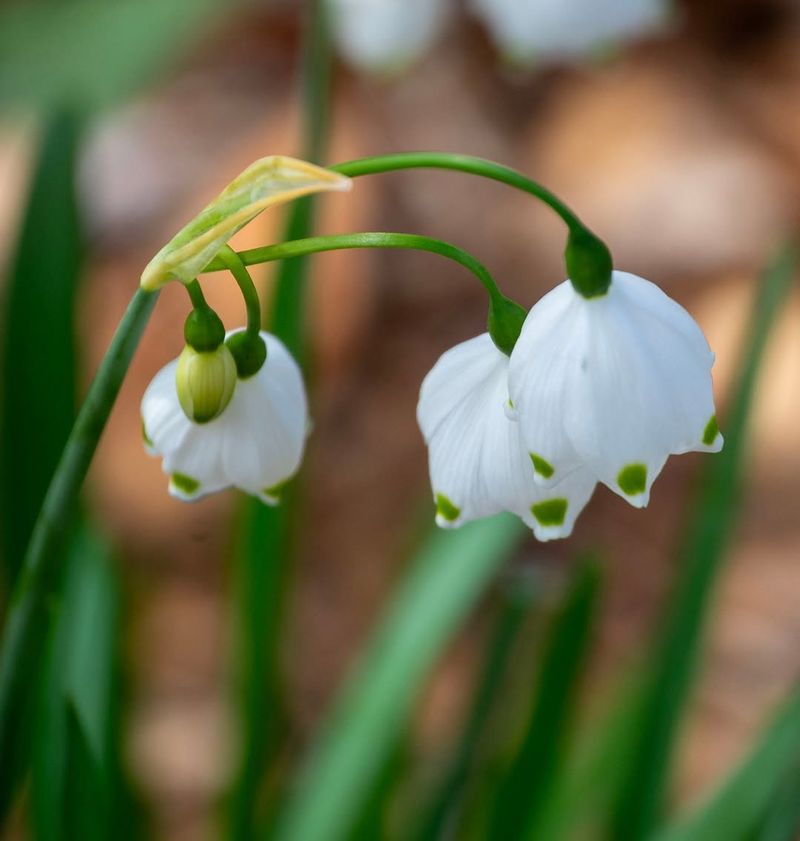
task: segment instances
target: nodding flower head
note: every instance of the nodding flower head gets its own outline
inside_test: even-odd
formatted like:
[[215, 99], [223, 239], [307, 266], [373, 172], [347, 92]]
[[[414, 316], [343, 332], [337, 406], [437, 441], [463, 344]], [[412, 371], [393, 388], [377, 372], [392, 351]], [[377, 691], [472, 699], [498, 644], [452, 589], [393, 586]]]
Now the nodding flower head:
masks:
[[544, 486], [556, 483], [581, 467], [638, 508], [647, 504], [651, 487], [670, 454], [720, 450], [723, 443], [715, 418], [711, 372], [714, 356], [700, 328], [687, 311], [650, 282], [631, 274], [615, 271], [606, 294], [586, 299], [566, 280], [542, 298], [530, 311], [509, 362], [509, 393], [517, 413], [523, 442], [536, 468], [536, 480]]
[[565, 537], [571, 533], [577, 517], [592, 495], [596, 480], [587, 470], [575, 470], [552, 488], [539, 487], [534, 479], [534, 465], [521, 439], [519, 424], [509, 418], [508, 374], [509, 360], [494, 344], [488, 332], [458, 345], [443, 354], [423, 381], [417, 411], [418, 421], [428, 447], [431, 484], [437, 511], [436, 520], [441, 527], [457, 527], [468, 521], [506, 511], [516, 513], [541, 540]]
[[[232, 486], [258, 497], [269, 505], [279, 501], [282, 486], [297, 472], [302, 459], [309, 424], [305, 389], [299, 367], [282, 343], [274, 336], [262, 331], [259, 336], [266, 346], [266, 360], [257, 371], [246, 378], [237, 379], [236, 364], [227, 344], [219, 345], [214, 361], [193, 350], [167, 364], [153, 379], [145, 392], [141, 406], [143, 435], [147, 452], [162, 458], [163, 471], [170, 476], [169, 491], [173, 495], [187, 502]], [[201, 404], [206, 412], [220, 409], [208, 420], [197, 416]], [[184, 392], [191, 391], [191, 405]]]

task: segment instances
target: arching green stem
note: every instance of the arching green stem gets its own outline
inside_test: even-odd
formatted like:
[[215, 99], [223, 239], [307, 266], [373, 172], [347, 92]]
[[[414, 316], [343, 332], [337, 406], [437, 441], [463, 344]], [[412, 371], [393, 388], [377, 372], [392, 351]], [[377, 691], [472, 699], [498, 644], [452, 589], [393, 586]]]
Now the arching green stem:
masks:
[[589, 230], [572, 210], [549, 190], [510, 167], [477, 157], [457, 154], [429, 152], [410, 152], [359, 159], [332, 166], [332, 170], [353, 178], [365, 175], [420, 168], [460, 171], [500, 182], [532, 195], [552, 209], [568, 227], [568, 239], [564, 254], [568, 275], [574, 287], [583, 296], [589, 298], [603, 296], [611, 283], [612, 260], [609, 250], [602, 240]]
[[242, 293], [245, 302], [247, 315], [247, 333], [251, 336], [258, 335], [261, 325], [261, 311], [259, 297], [254, 283], [244, 263], [237, 252], [233, 250], [230, 246], [226, 245], [220, 251], [217, 258], [233, 275]]
[[[472, 255], [452, 244], [422, 235], [381, 232], [366, 232], [360, 233], [306, 238], [239, 252], [238, 257], [244, 265], [251, 265], [327, 251], [358, 248], [387, 248], [419, 250], [437, 254], [453, 260], [471, 271], [488, 292], [490, 300], [489, 330], [495, 343], [503, 352], [510, 354], [517, 339], [526, 314], [523, 308], [503, 295], [488, 270]], [[206, 271], [218, 271], [228, 267], [226, 262], [218, 258], [206, 266]]]
[[208, 306], [201, 287], [198, 281], [196, 279], [184, 285], [195, 309], [201, 309]]

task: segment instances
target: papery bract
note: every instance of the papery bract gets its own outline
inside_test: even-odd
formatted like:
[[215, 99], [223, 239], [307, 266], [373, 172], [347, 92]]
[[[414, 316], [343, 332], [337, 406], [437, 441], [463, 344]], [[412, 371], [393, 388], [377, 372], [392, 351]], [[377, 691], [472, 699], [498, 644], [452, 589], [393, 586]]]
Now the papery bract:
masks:
[[308, 430], [308, 415], [306, 393], [299, 367], [280, 340], [263, 331], [260, 335], [267, 344], [267, 359], [259, 371], [249, 378], [237, 381], [233, 395], [223, 412], [207, 423], [197, 424], [189, 420], [181, 407], [175, 383], [177, 360], [170, 361], [153, 379], [144, 394], [141, 408], [144, 440], [149, 454], [162, 457], [163, 471], [170, 475], [169, 492], [178, 498], [189, 501], [232, 486], [258, 497], [268, 504], [278, 503], [282, 485], [295, 474], [301, 462]]
[[418, 421], [429, 450], [429, 462], [432, 488], [437, 508], [437, 523], [444, 527], [456, 527], [468, 521], [506, 511], [515, 512], [543, 540], [569, 536], [578, 515], [590, 498], [596, 482], [588, 471], [577, 469], [554, 488], [542, 488], [534, 481], [534, 470], [528, 452], [521, 441], [519, 424], [508, 418], [508, 357], [497, 349], [487, 333], [460, 344], [443, 354], [423, 381], [417, 412]]
[[157, 289], [174, 278], [186, 283], [192, 280], [206, 267], [233, 235], [265, 209], [311, 193], [350, 189], [351, 179], [304, 161], [284, 156], [269, 156], [255, 161], [236, 178], [203, 210], [173, 237], [149, 262], [141, 276], [141, 286], [149, 291]]
[[715, 422], [711, 373], [714, 357], [699, 326], [683, 308], [652, 283], [629, 273], [614, 271], [609, 291], [603, 296], [585, 299], [566, 280], [542, 298], [530, 311], [509, 362], [509, 392], [518, 416], [523, 441], [537, 467], [536, 480], [545, 486], [562, 480], [578, 467], [588, 468], [596, 478], [639, 508], [647, 504], [651, 486], [669, 456], [694, 450], [718, 452], [724, 442]]

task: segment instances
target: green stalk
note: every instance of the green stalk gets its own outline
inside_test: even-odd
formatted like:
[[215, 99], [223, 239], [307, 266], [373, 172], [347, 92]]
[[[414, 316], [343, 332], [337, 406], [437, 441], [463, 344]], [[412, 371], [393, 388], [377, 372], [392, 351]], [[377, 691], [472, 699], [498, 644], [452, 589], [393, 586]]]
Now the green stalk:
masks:
[[[267, 769], [274, 763], [283, 743], [285, 724], [283, 678], [280, 663], [281, 633], [293, 551], [293, 526], [298, 498], [297, 485], [288, 488], [280, 508], [269, 508], [252, 501], [244, 510], [244, 520], [239, 531], [241, 543], [237, 553], [235, 579], [239, 644], [237, 673], [242, 756], [231, 796], [229, 835], [236, 841], [252, 840], [265, 813], [271, 814], [278, 792], [263, 785]], [[326, 16], [326, 0], [311, 0], [302, 60], [302, 76], [304, 117], [302, 158], [319, 163], [323, 159], [327, 135], [331, 60], [332, 56]], [[304, 314], [308, 282], [307, 260], [284, 261], [278, 272], [272, 310], [264, 325], [282, 341], [302, 366], [305, 358], [305, 323]], [[293, 202], [284, 239], [296, 239], [308, 236], [313, 228], [313, 200], [309, 197]]]
[[[467, 252], [447, 242], [420, 235], [382, 232], [359, 233], [307, 238], [243, 251], [238, 254], [243, 264], [252, 265], [328, 251], [359, 248], [389, 248], [427, 251], [453, 260], [468, 269], [486, 289], [490, 299], [488, 326], [493, 339], [500, 350], [509, 355], [519, 335], [526, 312], [518, 305], [503, 295], [488, 270], [475, 258]], [[225, 268], [223, 261], [216, 259], [207, 266], [206, 271], [213, 272]]]
[[230, 246], [226, 245], [219, 251], [217, 259], [222, 262], [234, 277], [244, 298], [247, 316], [247, 323], [246, 332], [251, 336], [257, 336], [261, 327], [261, 309], [258, 294], [254, 283], [245, 265], [237, 253]]
[[26, 659], [40, 656], [31, 644], [35, 629], [40, 622], [49, 583], [56, 566], [79, 492], [125, 375], [157, 298], [157, 294], [138, 289], [120, 323], [83, 403], [43, 502], [13, 593], [0, 647], [0, 757], [5, 756], [10, 734], [11, 722], [9, 713], [20, 688], [21, 665]]
[[365, 175], [383, 173], [405, 169], [430, 168], [454, 170], [495, 180], [534, 196], [554, 211], [568, 227], [568, 237], [564, 255], [568, 275], [573, 286], [578, 293], [587, 298], [600, 297], [606, 293], [611, 283], [612, 257], [605, 243], [585, 226], [571, 209], [546, 188], [509, 167], [477, 157], [448, 153], [412, 152], [366, 158], [347, 162], [331, 167], [335, 171], [353, 178]]

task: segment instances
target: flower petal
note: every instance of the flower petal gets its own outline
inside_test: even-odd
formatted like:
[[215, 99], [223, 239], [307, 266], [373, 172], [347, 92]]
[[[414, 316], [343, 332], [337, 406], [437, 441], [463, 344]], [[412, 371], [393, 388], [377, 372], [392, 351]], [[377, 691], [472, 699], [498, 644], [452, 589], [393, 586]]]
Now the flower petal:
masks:
[[536, 467], [536, 481], [545, 486], [552, 486], [580, 465], [580, 460], [565, 430], [564, 421], [569, 378], [582, 366], [585, 337], [584, 313], [579, 298], [574, 292], [569, 281], [565, 281], [542, 298], [529, 313], [510, 359], [509, 372], [509, 391], [514, 410], [518, 415], [523, 442]]
[[503, 507], [490, 497], [483, 472], [484, 447], [502, 446], [510, 423], [506, 418], [502, 407], [507, 400], [506, 369], [508, 360], [494, 345], [487, 333], [457, 345], [442, 355], [423, 381], [417, 411], [418, 422], [429, 449], [429, 463], [432, 489], [437, 507], [437, 523], [443, 527], [456, 527], [468, 521], [498, 513]]
[[307, 162], [284, 156], [269, 156], [255, 161], [227, 186], [218, 197], [185, 226], [149, 262], [141, 276], [141, 287], [154, 291], [175, 277], [186, 284], [197, 276], [236, 232], [267, 208], [314, 192], [350, 189], [350, 179]]

